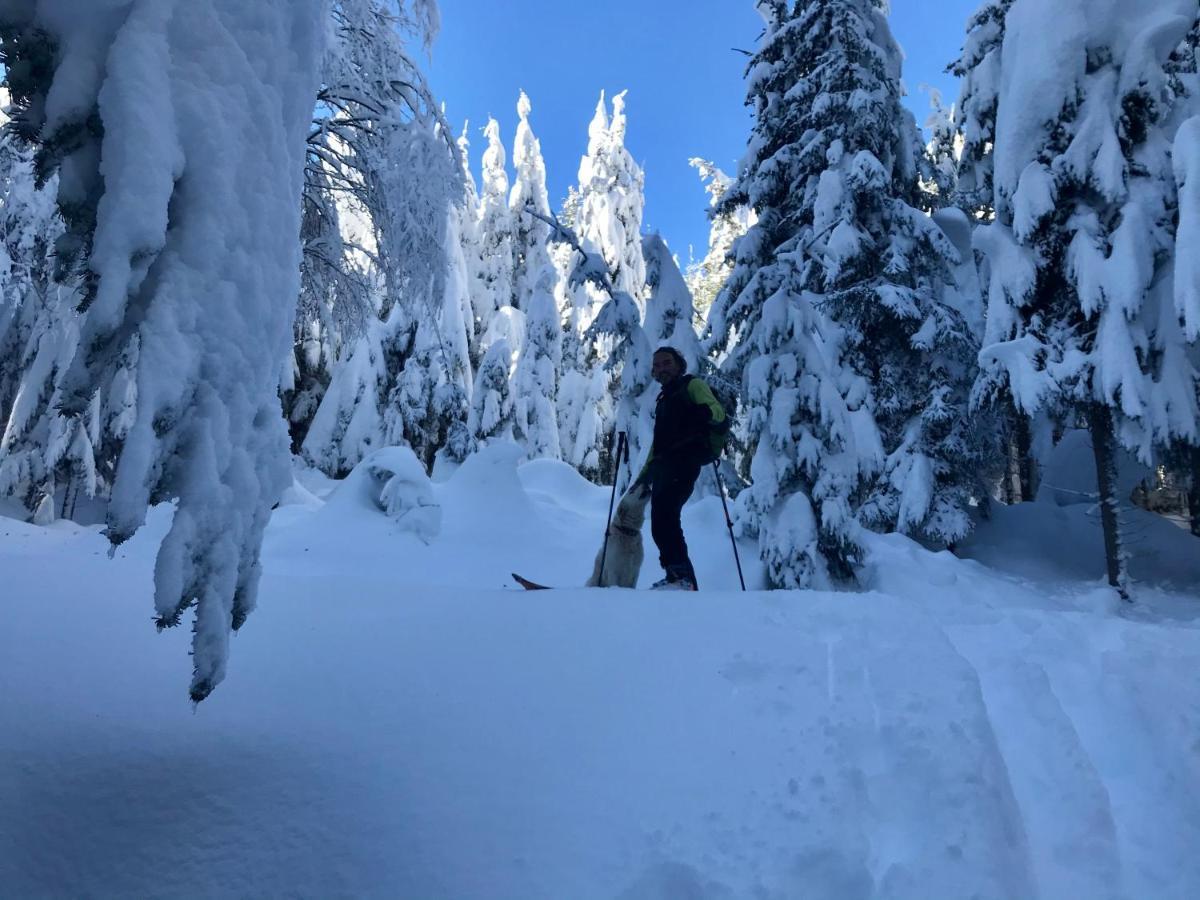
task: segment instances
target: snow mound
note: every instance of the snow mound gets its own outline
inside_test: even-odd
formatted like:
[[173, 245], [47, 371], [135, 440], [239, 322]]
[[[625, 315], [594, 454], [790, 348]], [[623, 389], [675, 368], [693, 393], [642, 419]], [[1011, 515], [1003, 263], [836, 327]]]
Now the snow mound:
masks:
[[530, 519], [533, 515], [533, 509], [517, 474], [517, 468], [524, 455], [523, 449], [513, 441], [495, 440], [468, 458], [443, 485], [438, 485], [438, 494], [446, 509], [447, 525], [461, 531], [486, 534], [495, 529], [511, 528], [513, 522]]
[[540, 459], [528, 462], [521, 466], [518, 472], [523, 487], [530, 496], [574, 510], [594, 510], [597, 499], [610, 495], [610, 489], [590, 483], [573, 466], [558, 460]]
[[279, 506], [299, 506], [314, 510], [320, 508], [324, 502], [318, 496], [297, 480], [294, 480], [291, 486], [285, 489], [279, 501]]

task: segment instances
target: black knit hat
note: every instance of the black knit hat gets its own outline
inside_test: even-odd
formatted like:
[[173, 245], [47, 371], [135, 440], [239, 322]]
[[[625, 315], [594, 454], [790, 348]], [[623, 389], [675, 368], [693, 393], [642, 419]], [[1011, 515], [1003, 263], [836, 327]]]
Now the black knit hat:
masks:
[[673, 347], [668, 345], [662, 345], [654, 351], [655, 354], [662, 353], [670, 354], [674, 358], [678, 365], [681, 373], [687, 372], [687, 362], [680, 352]]

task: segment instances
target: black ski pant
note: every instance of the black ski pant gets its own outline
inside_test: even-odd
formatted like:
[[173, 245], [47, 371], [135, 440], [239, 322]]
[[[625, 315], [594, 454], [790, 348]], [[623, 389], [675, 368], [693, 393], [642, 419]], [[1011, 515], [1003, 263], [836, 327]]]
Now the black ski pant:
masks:
[[701, 470], [699, 463], [662, 460], [652, 464], [648, 473], [651, 483], [651, 534], [660, 554], [660, 563], [671, 581], [687, 576], [695, 585], [697, 579], [689, 556], [681, 525], [681, 514], [684, 505], [691, 495]]

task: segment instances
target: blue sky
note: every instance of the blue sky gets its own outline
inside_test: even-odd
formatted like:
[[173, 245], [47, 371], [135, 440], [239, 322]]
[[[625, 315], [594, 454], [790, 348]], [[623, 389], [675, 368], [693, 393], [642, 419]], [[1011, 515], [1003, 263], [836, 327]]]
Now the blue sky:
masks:
[[[586, 130], [602, 88], [610, 95], [627, 88], [628, 148], [646, 170], [646, 228], [660, 231], [683, 263], [687, 263], [690, 243], [701, 257], [707, 241], [706, 196], [687, 160], [694, 155], [710, 158], [732, 175], [746, 143], [750, 119], [744, 104], [744, 57], [732, 48], [753, 49], [762, 24], [750, 0], [612, 0], [603, 3], [572, 0], [440, 0], [443, 24], [428, 67], [432, 85], [456, 130], [469, 118], [473, 168], [477, 175], [483, 141], [481, 130], [490, 114], [500, 122], [503, 140], [511, 152], [518, 90], [525, 89], [534, 105], [531, 120], [546, 159], [550, 200], [555, 207], [576, 179], [579, 160], [586, 148]], [[943, 70], [961, 48], [965, 22], [982, 0], [893, 0], [892, 26], [906, 53], [905, 79], [909, 104], [922, 124], [928, 112], [928, 96], [917, 88], [924, 83], [939, 88], [951, 102], [958, 90]]]

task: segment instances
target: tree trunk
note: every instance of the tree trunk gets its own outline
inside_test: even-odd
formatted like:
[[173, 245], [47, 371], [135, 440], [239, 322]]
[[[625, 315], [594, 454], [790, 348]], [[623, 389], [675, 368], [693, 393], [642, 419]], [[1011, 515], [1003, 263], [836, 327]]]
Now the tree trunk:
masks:
[[1200, 538], [1200, 446], [1193, 446], [1188, 450], [1189, 467], [1188, 493], [1187, 498], [1189, 510], [1190, 532]]
[[65, 520], [72, 520], [75, 513], [75, 509], [78, 495], [78, 478], [74, 472], [69, 472], [68, 477], [67, 486], [64, 492], [63, 503], [63, 508], [61, 518]]
[[1009, 434], [1006, 440], [1005, 469], [1001, 484], [1001, 499], [1007, 506], [1020, 502], [1018, 486], [1020, 481], [1020, 475], [1018, 463], [1018, 453], [1016, 440], [1014, 434]]
[[1118, 515], [1116, 453], [1111, 414], [1106, 406], [1095, 404], [1089, 409], [1088, 418], [1096, 465], [1101, 518], [1109, 584], [1117, 590], [1122, 599], [1129, 600], [1125, 560], [1122, 549]]
[[1022, 502], [1030, 502], [1035, 499], [1037, 490], [1037, 468], [1032, 452], [1032, 432], [1029, 417], [1020, 411], [1016, 411], [1015, 422], [1015, 439], [1017, 455], [1017, 468], [1019, 483], [1020, 497]]
[[66, 489], [62, 494], [62, 517], [69, 522], [74, 520], [74, 511], [79, 503], [79, 479], [83, 477], [72, 467], [67, 469], [67, 484]]

